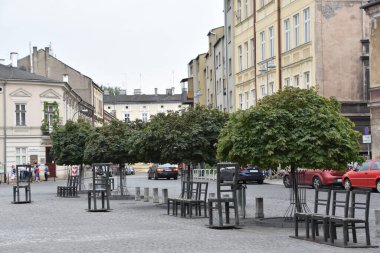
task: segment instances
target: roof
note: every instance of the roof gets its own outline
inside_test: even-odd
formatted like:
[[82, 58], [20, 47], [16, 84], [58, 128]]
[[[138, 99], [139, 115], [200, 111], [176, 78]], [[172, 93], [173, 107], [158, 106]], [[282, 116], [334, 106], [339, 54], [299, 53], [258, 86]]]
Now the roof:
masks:
[[55, 80], [54, 80], [41, 76], [19, 69], [15, 67], [8, 66], [1, 64], [0, 65], [0, 79], [5, 80], [11, 80], [18, 81], [16, 80], [29, 81], [47, 82], [56, 83], [62, 83]]
[[178, 102], [182, 102], [182, 95], [180, 94], [168, 95], [164, 94], [150, 95], [146, 95], [142, 94], [144, 95], [119, 95], [115, 96], [109, 95], [104, 95], [104, 96], [103, 100], [104, 104], [111, 104], [130, 103], [161, 103]]
[[361, 5], [361, 9], [365, 9], [371, 7], [371, 6], [380, 5], [380, 0], [370, 0], [366, 5], [365, 3], [362, 7]]

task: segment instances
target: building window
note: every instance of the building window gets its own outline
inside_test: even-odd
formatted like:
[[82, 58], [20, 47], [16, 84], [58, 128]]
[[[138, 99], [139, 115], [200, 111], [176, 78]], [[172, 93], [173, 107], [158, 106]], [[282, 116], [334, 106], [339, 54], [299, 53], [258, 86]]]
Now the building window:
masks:
[[261, 31], [263, 32], [260, 32], [260, 37], [261, 53], [261, 60], [265, 60], [266, 59], [265, 54], [265, 31]]
[[229, 93], [230, 107], [231, 108], [233, 108], [233, 94], [231, 90]]
[[128, 123], [129, 121], [130, 123], [130, 114], [129, 113], [125, 113], [124, 116], [124, 122]]
[[294, 78], [294, 83], [295, 87], [298, 87], [299, 89], [300, 81], [299, 75], [295, 75]]
[[209, 71], [207, 70], [209, 70], [207, 65], [206, 70], [206, 77], [208, 80], [209, 76]]
[[221, 53], [219, 51], [219, 68], [221, 65]]
[[227, 34], [228, 38], [228, 41], [230, 44], [232, 36], [231, 31], [231, 26], [228, 26], [228, 36]]
[[252, 39], [250, 40], [251, 48], [251, 66], [254, 66], [255, 60], [255, 48], [254, 39]]
[[252, 96], [253, 104], [252, 102], [253, 106], [256, 106], [256, 90], [252, 90], [251, 92]]
[[237, 21], [240, 22], [241, 20], [241, 0], [238, 0], [237, 5]]
[[269, 85], [268, 89], [269, 89], [268, 93], [269, 95], [273, 95], [274, 91], [274, 82], [270, 82]]
[[300, 29], [299, 24], [300, 26], [299, 21], [299, 14], [297, 14], [293, 16], [294, 35], [294, 47], [298, 47], [299, 45], [299, 40], [300, 36], [299, 35]]
[[248, 0], [245, 0], [245, 18], [249, 17], [248, 16], [248, 10], [249, 12], [248, 5]]
[[284, 85], [285, 87], [289, 87], [290, 85], [290, 78], [285, 78], [284, 81]]
[[249, 92], [245, 92], [245, 97], [246, 105], [246, 109], [250, 108], [249, 107]]
[[242, 45], [238, 46], [238, 50], [239, 60], [239, 71], [242, 71], [242, 46], [240, 46]]
[[125, 106], [126, 109], [129, 109], [129, 106]]
[[108, 109], [111, 109], [111, 106], [108, 106]]
[[26, 152], [27, 148], [23, 147], [17, 147], [16, 150], [16, 164], [20, 165], [25, 164], [27, 163], [26, 158], [27, 157]]
[[246, 56], [246, 68], [250, 67], [249, 66], [249, 53], [248, 42], [245, 42], [244, 44]]
[[54, 113], [53, 104], [47, 104], [46, 108], [45, 106], [44, 117], [45, 121], [48, 125], [49, 129], [49, 132], [51, 132], [53, 126], [54, 120]]
[[261, 97], [264, 97], [265, 95], [265, 85], [261, 85], [260, 88], [261, 93]]
[[284, 29], [285, 37], [284, 35], [285, 43], [285, 51], [289, 51], [290, 49], [290, 21], [291, 20], [287, 19], [285, 20], [284, 21]]
[[304, 31], [305, 35], [304, 40], [305, 38], [305, 43], [309, 42], [310, 40], [310, 10], [311, 9], [307, 8], [303, 11], [304, 21]]
[[142, 113], [142, 120], [143, 122], [147, 122], [148, 120], [148, 114], [146, 113]]
[[193, 66], [190, 66], [190, 75], [193, 75]]
[[161, 105], [161, 108], [164, 108], [164, 105]]
[[143, 106], [143, 109], [146, 109], [146, 106]]
[[274, 55], [274, 28], [273, 26], [269, 28], [269, 35], [270, 51], [270, 57], [273, 57]]
[[233, 59], [229, 58], [228, 63], [228, 67], [229, 75], [232, 75], [232, 60]]
[[16, 104], [16, 126], [26, 126], [26, 105], [24, 104]]
[[216, 61], [215, 59], [216, 64], [215, 62], [216, 69], [218, 69], [218, 65], [219, 59], [218, 53], [216, 56]]
[[239, 109], [241, 109], [242, 111], [243, 107], [243, 94], [239, 94]]
[[306, 72], [304, 72], [304, 84], [306, 89], [309, 89], [310, 87], [310, 72], [308, 71]]

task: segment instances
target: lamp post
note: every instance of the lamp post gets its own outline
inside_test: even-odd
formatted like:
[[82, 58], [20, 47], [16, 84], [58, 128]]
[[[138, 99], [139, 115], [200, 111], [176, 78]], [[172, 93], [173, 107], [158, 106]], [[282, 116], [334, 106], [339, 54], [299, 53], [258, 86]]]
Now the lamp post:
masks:
[[263, 64], [262, 66], [261, 66], [259, 71], [262, 73], [266, 73], [266, 95], [269, 95], [269, 73], [270, 69], [273, 69], [277, 67], [272, 63], [274, 62], [270, 61], [267, 61], [264, 66]]
[[71, 121], [73, 121], [76, 114], [77, 115], [80, 111], [81, 113], [88, 112], [88, 110], [86, 109], [81, 109], [83, 110], [79, 110], [75, 112], [71, 118]]

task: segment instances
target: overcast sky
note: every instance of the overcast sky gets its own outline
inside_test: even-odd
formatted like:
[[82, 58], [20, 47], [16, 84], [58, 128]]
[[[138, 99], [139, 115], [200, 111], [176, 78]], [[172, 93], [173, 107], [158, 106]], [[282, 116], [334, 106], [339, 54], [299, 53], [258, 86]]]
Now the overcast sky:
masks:
[[0, 58], [5, 59], [5, 64], [9, 63], [9, 52], [19, 52], [19, 59], [29, 54], [29, 42], [40, 49], [52, 45], [53, 53], [58, 59], [91, 78], [98, 84], [105, 84], [122, 87], [130, 94], [141, 85], [142, 91], [147, 94], [153, 94], [155, 86], [159, 89], [159, 93], [164, 93], [165, 89], [174, 86], [176, 94], [180, 92], [180, 80], [187, 76], [187, 63], [199, 54], [207, 51], [208, 45], [207, 33], [211, 29], [223, 25], [223, 0], [45, 0], [0, 0]]

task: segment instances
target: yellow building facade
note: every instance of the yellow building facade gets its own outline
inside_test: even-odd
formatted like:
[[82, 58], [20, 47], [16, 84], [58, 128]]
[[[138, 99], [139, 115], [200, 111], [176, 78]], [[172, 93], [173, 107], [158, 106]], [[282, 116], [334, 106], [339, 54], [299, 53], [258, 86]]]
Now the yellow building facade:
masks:
[[234, 37], [234, 62], [233, 60], [234, 68], [235, 100], [235, 104], [234, 106], [235, 110], [244, 110], [256, 105], [256, 95], [255, 72], [255, 54], [254, 11], [254, 1], [242, 0], [234, 0], [233, 7], [235, 16], [234, 19], [234, 32], [233, 30]]

